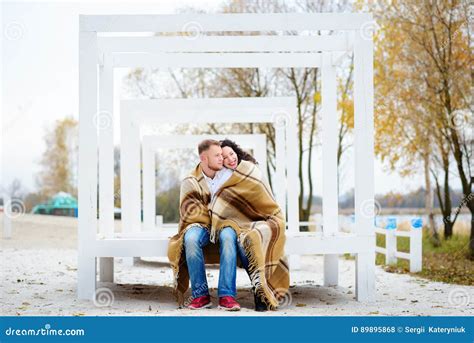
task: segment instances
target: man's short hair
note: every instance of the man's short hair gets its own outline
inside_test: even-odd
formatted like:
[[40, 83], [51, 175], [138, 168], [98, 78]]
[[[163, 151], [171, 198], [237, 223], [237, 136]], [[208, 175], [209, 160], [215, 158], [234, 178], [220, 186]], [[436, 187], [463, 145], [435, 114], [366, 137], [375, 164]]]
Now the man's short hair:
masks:
[[219, 141], [211, 139], [205, 139], [207, 140], [203, 140], [198, 146], [198, 153], [199, 155], [204, 152], [208, 150], [213, 145], [219, 146], [220, 148], [220, 144]]

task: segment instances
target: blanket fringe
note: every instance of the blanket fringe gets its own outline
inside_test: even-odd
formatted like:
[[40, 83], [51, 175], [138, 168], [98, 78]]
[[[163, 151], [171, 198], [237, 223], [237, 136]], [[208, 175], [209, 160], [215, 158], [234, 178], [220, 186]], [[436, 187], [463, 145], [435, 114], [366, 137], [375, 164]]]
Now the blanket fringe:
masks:
[[261, 269], [258, 265], [257, 258], [253, 250], [253, 243], [250, 238], [246, 238], [243, 243], [244, 251], [245, 249], [246, 256], [249, 262], [249, 273], [251, 280], [251, 282], [255, 290], [256, 294], [266, 305], [270, 310], [275, 310], [278, 306], [278, 302], [275, 296], [268, 286], [266, 282], [261, 280], [265, 280], [265, 265]]
[[210, 242], [212, 243], [216, 243], [215, 239], [216, 239], [217, 230], [216, 230], [213, 228], [211, 228], [210, 237]]
[[178, 249], [178, 256], [179, 256], [177, 264], [173, 264], [171, 265], [173, 272], [174, 277], [173, 284], [174, 294], [178, 304], [181, 308], [184, 304], [184, 294], [178, 290], [178, 284], [179, 274], [180, 264], [184, 248], [184, 236], [188, 229], [192, 227], [193, 225], [191, 224], [186, 227], [183, 231], [180, 238], [180, 243]]

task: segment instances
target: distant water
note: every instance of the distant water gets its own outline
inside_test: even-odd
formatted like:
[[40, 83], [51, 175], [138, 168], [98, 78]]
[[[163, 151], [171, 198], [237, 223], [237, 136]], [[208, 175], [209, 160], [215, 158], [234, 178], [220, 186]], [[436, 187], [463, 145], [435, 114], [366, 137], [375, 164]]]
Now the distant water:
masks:
[[[420, 215], [412, 214], [414, 215], [405, 214], [401, 215], [397, 214], [395, 215], [380, 215], [376, 216], [375, 223], [377, 227], [385, 227], [386, 223], [387, 223], [389, 218], [396, 218], [397, 223], [398, 225], [404, 222], [410, 222], [412, 219], [421, 217], [424, 225], [428, 222], [428, 216], [424, 215]], [[347, 228], [351, 227], [354, 221], [354, 215], [339, 215], [339, 226], [342, 228]], [[456, 223], [462, 223], [470, 228], [471, 215], [468, 213], [463, 213], [458, 215]], [[312, 220], [310, 221], [316, 222], [316, 225], [320, 230], [322, 222], [322, 218], [321, 214], [317, 214], [312, 216]], [[443, 216], [438, 214], [434, 216], [435, 224], [438, 228], [438, 229], [443, 226]]]

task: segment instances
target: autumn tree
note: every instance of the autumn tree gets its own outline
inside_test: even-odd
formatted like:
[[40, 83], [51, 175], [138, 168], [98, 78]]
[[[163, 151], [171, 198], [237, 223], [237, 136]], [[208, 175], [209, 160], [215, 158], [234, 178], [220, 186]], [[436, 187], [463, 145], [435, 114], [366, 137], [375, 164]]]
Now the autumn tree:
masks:
[[[473, 174], [472, 164], [473, 146], [472, 84], [473, 80], [470, 30], [469, 21], [469, 4], [465, 1], [425, 1], [421, 3], [403, 2], [379, 3], [373, 7], [380, 26], [380, 31], [376, 46], [376, 87], [377, 96], [376, 113], [377, 137], [376, 151], [393, 166], [398, 165], [402, 173], [409, 173], [420, 164], [433, 175], [436, 186], [436, 191], [444, 218], [445, 238], [452, 236], [452, 228], [457, 217], [458, 209], [453, 215], [450, 194], [450, 178], [454, 168], [462, 188], [465, 197], [458, 207], [467, 206], [474, 217]], [[470, 255], [474, 255], [474, 221], [471, 221]]]
[[49, 197], [60, 191], [67, 192], [74, 195], [77, 195], [76, 175], [76, 159], [78, 146], [77, 143], [77, 121], [70, 117], [56, 121], [52, 129], [48, 130], [45, 136], [45, 142], [46, 148], [41, 160], [41, 170], [37, 178], [37, 182], [41, 195], [45, 197]]

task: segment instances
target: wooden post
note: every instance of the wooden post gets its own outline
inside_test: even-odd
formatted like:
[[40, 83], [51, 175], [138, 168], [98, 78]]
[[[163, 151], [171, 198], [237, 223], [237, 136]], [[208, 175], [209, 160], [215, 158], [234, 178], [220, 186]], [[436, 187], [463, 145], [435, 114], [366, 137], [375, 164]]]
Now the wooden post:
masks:
[[413, 273], [420, 272], [422, 269], [422, 218], [416, 218], [411, 220], [410, 249], [410, 272]]
[[[299, 212], [298, 199], [299, 195], [298, 174], [297, 168], [298, 162], [298, 155], [296, 152], [298, 148], [297, 143], [298, 128], [297, 127], [297, 111], [296, 113], [297, 104], [295, 103], [295, 110], [285, 114], [285, 129], [286, 141], [285, 145], [286, 157], [286, 190], [281, 190], [286, 192], [287, 199], [286, 203], [287, 207], [286, 212], [287, 230], [288, 234], [296, 234], [300, 231], [299, 220]], [[301, 267], [301, 259], [299, 255], [291, 255], [288, 257], [291, 270], [299, 270]], [[285, 207], [281, 209], [285, 212]]]
[[145, 140], [144, 138], [142, 146], [143, 181], [143, 227], [145, 231], [154, 231], [156, 225], [155, 221], [156, 217], [156, 176], [155, 151], [149, 147], [145, 145]]
[[[122, 224], [122, 232], [126, 233], [141, 232], [141, 194], [140, 190], [141, 180], [140, 169], [141, 171], [140, 144], [140, 131], [138, 126], [131, 119], [127, 112], [125, 115], [121, 107], [120, 119], [121, 117], [121, 139], [120, 143], [121, 159], [120, 171], [121, 175], [121, 186]], [[132, 257], [124, 257], [122, 260], [125, 265], [133, 265], [136, 260]]]
[[92, 246], [96, 240], [97, 230], [97, 147], [97, 128], [94, 122], [94, 117], [97, 113], [97, 34], [93, 32], [86, 32], [80, 31], [79, 36], [79, 141], [78, 184], [78, 298], [93, 300], [95, 296], [96, 282], [96, 258], [93, 252]]
[[[323, 236], [331, 236], [336, 235], [339, 229], [338, 220], [338, 196], [337, 173], [337, 130], [338, 126], [337, 97], [336, 71], [333, 65], [331, 52], [323, 52], [322, 63], [322, 110], [323, 124], [322, 132], [323, 154]], [[339, 254], [326, 254], [324, 257], [324, 286], [338, 285], [338, 280]]]
[[354, 117], [355, 135], [354, 142], [355, 164], [355, 233], [359, 236], [366, 237], [370, 247], [369, 251], [357, 253], [356, 260], [356, 300], [361, 301], [372, 301], [375, 297], [375, 242], [374, 219], [375, 210], [374, 191], [374, 134], [373, 111], [374, 104], [373, 91], [373, 42], [371, 37], [366, 37], [360, 28], [359, 30], [355, 30], [354, 45]]
[[385, 259], [385, 263], [388, 265], [393, 265], [397, 263], [396, 250], [397, 252], [397, 235], [396, 237], [397, 223], [396, 218], [389, 218], [388, 222], [385, 227], [386, 250]]
[[[99, 109], [95, 117], [95, 123], [97, 127], [99, 139], [99, 232], [106, 238], [112, 238], [114, 233], [114, 148], [113, 129], [114, 123], [113, 100], [114, 81], [113, 76], [113, 69], [111, 63], [109, 62], [110, 56], [104, 54], [99, 70]], [[99, 280], [103, 282], [113, 282], [114, 270], [114, 261], [113, 257], [99, 257]]]
[[273, 185], [273, 190], [275, 194], [276, 200], [283, 212], [286, 213], [286, 189], [285, 166], [285, 132], [284, 121], [282, 124], [281, 119], [277, 119], [275, 126], [275, 139], [276, 143], [275, 146], [276, 164], [275, 179]]

